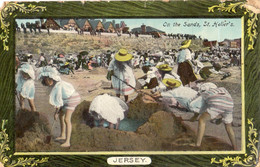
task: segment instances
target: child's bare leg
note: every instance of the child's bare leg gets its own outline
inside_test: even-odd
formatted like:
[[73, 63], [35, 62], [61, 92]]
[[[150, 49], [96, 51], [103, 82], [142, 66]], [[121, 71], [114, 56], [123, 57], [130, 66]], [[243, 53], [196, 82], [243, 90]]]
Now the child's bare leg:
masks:
[[128, 95], [125, 95], [124, 98], [125, 98], [125, 102], [129, 101], [128, 100]]
[[60, 123], [61, 131], [61, 135], [55, 139], [58, 140], [65, 140], [66, 139], [65, 130], [66, 130], [65, 127], [66, 126], [65, 123], [64, 118], [65, 120], [65, 115], [62, 110], [61, 112], [60, 110], [59, 115]]
[[25, 109], [24, 106], [24, 98], [20, 93], [19, 97], [20, 95], [20, 102], [19, 100], [20, 107], [23, 111]]
[[102, 118], [99, 122], [99, 127], [103, 127], [104, 125], [105, 120], [103, 119]]
[[237, 145], [236, 147], [235, 135], [232, 127], [232, 123], [228, 123], [230, 124], [225, 124], [225, 128], [227, 132], [233, 148], [235, 151], [237, 148], [236, 149]]
[[119, 117], [117, 120], [116, 127], [117, 131], [119, 129], [120, 121]]
[[34, 99], [28, 99], [29, 104], [31, 109], [31, 111], [36, 111], [36, 108], [34, 103]]
[[194, 113], [194, 115], [188, 120], [192, 122], [196, 121], [199, 115], [199, 113]]
[[109, 129], [114, 129], [114, 124], [110, 123], [109, 124]]
[[65, 143], [62, 144], [61, 147], [70, 147], [70, 141], [72, 129], [71, 118], [73, 111], [74, 110], [67, 110], [65, 116], [66, 132], [66, 139]]
[[206, 121], [210, 120], [210, 116], [209, 113], [205, 112], [203, 113], [202, 113], [199, 119], [199, 122], [197, 135], [196, 146], [200, 146], [202, 141], [203, 136], [204, 136]]

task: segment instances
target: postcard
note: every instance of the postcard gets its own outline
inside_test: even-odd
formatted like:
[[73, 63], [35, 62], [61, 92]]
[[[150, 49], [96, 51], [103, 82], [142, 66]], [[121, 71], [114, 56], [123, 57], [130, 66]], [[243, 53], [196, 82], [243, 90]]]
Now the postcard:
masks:
[[61, 1], [33, 2], [4, 2], [1, 9], [1, 73], [1, 112], [1, 157], [0, 164], [6, 166], [22, 165], [57, 166], [97, 166], [120, 165], [182, 166], [257, 166], [259, 157], [259, 111], [258, 80], [259, 14], [259, 5], [253, 1], [244, 2], [240, 1], [100, 1]]

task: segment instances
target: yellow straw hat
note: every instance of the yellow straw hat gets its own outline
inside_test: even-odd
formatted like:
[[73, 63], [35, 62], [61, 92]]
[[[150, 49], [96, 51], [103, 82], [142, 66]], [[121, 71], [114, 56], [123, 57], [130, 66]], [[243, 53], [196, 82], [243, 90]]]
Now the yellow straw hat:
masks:
[[163, 84], [167, 87], [174, 88], [179, 87], [181, 84], [182, 83], [178, 80], [171, 78], [167, 78], [162, 80]]
[[186, 40], [181, 43], [182, 47], [181, 45], [180, 49], [184, 49], [189, 47], [191, 43], [191, 40]]
[[171, 67], [167, 64], [163, 64], [156, 66], [156, 68], [162, 71], [172, 71], [173, 68]]
[[126, 49], [120, 49], [116, 55], [115, 54], [115, 59], [118, 61], [123, 62], [131, 60], [133, 56], [129, 53], [128, 52]]

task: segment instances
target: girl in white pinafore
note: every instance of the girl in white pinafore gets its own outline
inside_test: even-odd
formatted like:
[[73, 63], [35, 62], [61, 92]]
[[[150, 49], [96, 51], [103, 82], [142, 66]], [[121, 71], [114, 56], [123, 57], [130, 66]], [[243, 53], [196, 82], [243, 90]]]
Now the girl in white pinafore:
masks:
[[124, 111], [125, 113], [128, 109], [128, 108], [127, 104], [124, 101], [117, 97], [111, 96], [107, 94], [102, 94], [104, 95], [99, 95], [96, 97], [94, 99], [91, 103], [90, 105], [89, 112], [94, 116], [95, 120], [98, 120], [100, 124], [101, 127], [105, 121], [109, 122], [109, 128], [114, 129], [114, 125], [116, 125], [115, 129], [118, 129], [119, 127], [120, 121], [124, 119], [125, 117]]
[[32, 66], [27, 63], [25, 64], [23, 64], [18, 70], [18, 74], [16, 79], [16, 83], [17, 85], [16, 90], [18, 94], [19, 98], [19, 102], [21, 109], [24, 109], [24, 99], [28, 99], [29, 104], [31, 109], [31, 111], [36, 111], [36, 108], [34, 103], [35, 87], [34, 81], [35, 77], [34, 71]]
[[71, 121], [71, 117], [76, 107], [80, 102], [80, 96], [76, 90], [74, 89], [73, 85], [67, 82], [61, 80], [61, 79], [57, 70], [56, 69], [49, 66], [47, 66], [39, 69], [39, 74], [38, 79], [42, 79], [42, 84], [46, 86], [52, 87], [52, 89], [50, 95], [49, 103], [55, 107], [56, 111], [54, 117], [55, 121], [59, 116], [61, 129], [61, 133], [60, 137], [56, 138], [56, 140], [65, 140], [65, 143], [62, 144], [61, 147], [70, 147], [70, 142], [72, 127]]
[[116, 92], [116, 96], [119, 97], [121, 96], [119, 95], [124, 95], [126, 103], [128, 100], [128, 95], [129, 95], [134, 92], [134, 88], [136, 85], [136, 83], [131, 64], [132, 55], [128, 53], [128, 51], [124, 49], [120, 49], [118, 53], [116, 54], [114, 58], [110, 63], [108, 69], [108, 77], [106, 77], [110, 80], [112, 76], [112, 85], [114, 89]]

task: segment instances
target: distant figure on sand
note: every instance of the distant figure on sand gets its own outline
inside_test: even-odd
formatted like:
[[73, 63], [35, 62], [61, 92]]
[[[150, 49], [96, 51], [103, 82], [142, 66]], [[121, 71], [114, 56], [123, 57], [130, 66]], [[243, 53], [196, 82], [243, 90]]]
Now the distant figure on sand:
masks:
[[116, 96], [119, 97], [121, 96], [119, 95], [124, 95], [125, 101], [126, 103], [128, 100], [128, 95], [129, 95], [134, 92], [134, 89], [136, 85], [136, 83], [132, 68], [131, 61], [132, 57], [133, 57], [128, 51], [124, 49], [120, 49], [118, 53], [116, 54], [114, 58], [110, 63], [108, 69], [107, 79], [110, 80], [111, 80], [112, 77], [112, 85], [113, 87], [116, 92]]
[[36, 108], [34, 103], [35, 87], [34, 81], [35, 77], [35, 73], [32, 66], [27, 63], [24, 63], [18, 70], [18, 74], [16, 80], [17, 88], [16, 86], [17, 95], [19, 98], [19, 102], [21, 109], [24, 109], [24, 99], [28, 99], [29, 104], [31, 109], [31, 111], [36, 111]]
[[61, 133], [60, 137], [56, 138], [56, 140], [65, 140], [65, 142], [60, 146], [63, 147], [70, 147], [70, 142], [71, 134], [72, 130], [71, 117], [76, 107], [80, 102], [80, 95], [76, 91], [73, 86], [73, 85], [67, 82], [61, 80], [61, 79], [58, 72], [55, 68], [48, 66], [47, 67], [43, 67], [39, 69], [39, 72], [38, 79], [41, 79], [44, 86], [48, 86], [53, 88], [50, 94], [50, 98], [49, 100], [50, 104], [54, 106], [56, 109], [56, 111], [54, 115], [54, 119], [57, 120], [58, 116], [60, 120], [61, 132]]
[[112, 129], [118, 129], [120, 124], [120, 121], [124, 119], [125, 117], [125, 113], [128, 109], [128, 107], [126, 103], [124, 101], [117, 97], [111, 96], [107, 94], [102, 94], [104, 95], [99, 95], [91, 102], [89, 110], [90, 114], [94, 116], [95, 120], [99, 121], [99, 126], [103, 126], [103, 125], [106, 120], [109, 124], [109, 128]]

